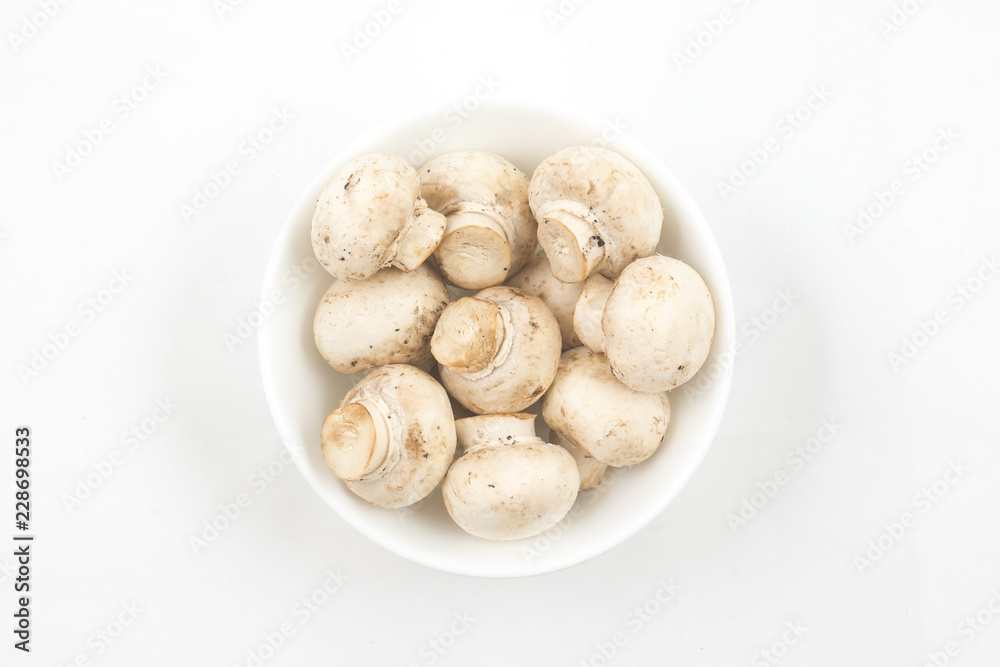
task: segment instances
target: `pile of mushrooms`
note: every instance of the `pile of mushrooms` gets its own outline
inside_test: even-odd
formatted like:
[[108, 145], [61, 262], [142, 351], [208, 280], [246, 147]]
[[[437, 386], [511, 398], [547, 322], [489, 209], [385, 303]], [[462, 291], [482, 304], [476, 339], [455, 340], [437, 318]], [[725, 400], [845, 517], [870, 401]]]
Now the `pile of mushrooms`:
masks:
[[[656, 254], [664, 213], [651, 183], [629, 160], [605, 148], [578, 145], [552, 153], [528, 176], [504, 158], [484, 150], [444, 154], [417, 168], [390, 154], [363, 155], [339, 169], [321, 193], [312, 222], [312, 245], [319, 263], [336, 279], [319, 302], [313, 324], [316, 349], [333, 370], [348, 374], [367, 373], [324, 420], [319, 438], [325, 466], [362, 500], [386, 509], [408, 507], [441, 488], [444, 504], [455, 524], [472, 536], [494, 540], [522, 540], [550, 529], [566, 516], [581, 491], [597, 488], [607, 467], [631, 467], [653, 456], [665, 440], [672, 412], [668, 393], [691, 379], [708, 359], [716, 318], [711, 294], [698, 272], [680, 260]], [[535, 433], [538, 411], [551, 431], [546, 441]]]

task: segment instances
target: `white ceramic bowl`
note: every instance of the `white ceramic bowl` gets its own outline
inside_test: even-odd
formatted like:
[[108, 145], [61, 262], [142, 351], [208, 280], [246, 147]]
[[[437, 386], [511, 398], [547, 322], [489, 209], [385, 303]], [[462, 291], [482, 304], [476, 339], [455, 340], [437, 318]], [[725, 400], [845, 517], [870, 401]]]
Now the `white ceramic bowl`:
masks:
[[[599, 142], [603, 122], [568, 112], [491, 104], [457, 124], [458, 115], [443, 115], [440, 110], [414, 114], [364, 135], [335, 156], [307, 189], [286, 220], [270, 260], [262, 291], [266, 300], [280, 293], [281, 301], [259, 329], [259, 352], [265, 392], [278, 430], [307, 482], [351, 525], [382, 546], [410, 560], [447, 572], [486, 577], [514, 577], [546, 573], [578, 564], [611, 549], [639, 531], [666, 507], [695, 471], [712, 442], [722, 416], [731, 381], [732, 363], [722, 357], [735, 340], [732, 295], [721, 255], [706, 221], [688, 193], [655, 155], [624, 135], [609, 146], [635, 163], [654, 185], [666, 211], [659, 252], [688, 262], [705, 278], [714, 298], [717, 321], [712, 355], [690, 385], [708, 384], [698, 393], [680, 388], [671, 392], [672, 416], [665, 442], [652, 458], [633, 468], [613, 472], [598, 489], [582, 493], [565, 521], [539, 537], [511, 542], [488, 541], [469, 536], [454, 524], [444, 508], [440, 487], [413, 509], [378, 510], [357, 497], [323, 465], [318, 438], [323, 420], [353, 385], [352, 379], [333, 370], [322, 360], [313, 343], [312, 324], [316, 305], [333, 280], [312, 258], [310, 223], [319, 192], [340, 166], [354, 157], [371, 152], [395, 153], [418, 165], [436, 155], [453, 150], [490, 150], [506, 158], [527, 174], [550, 153], [567, 146]], [[544, 438], [548, 431], [538, 418], [538, 434]], [[711, 372], [712, 381], [698, 383], [700, 375]]]

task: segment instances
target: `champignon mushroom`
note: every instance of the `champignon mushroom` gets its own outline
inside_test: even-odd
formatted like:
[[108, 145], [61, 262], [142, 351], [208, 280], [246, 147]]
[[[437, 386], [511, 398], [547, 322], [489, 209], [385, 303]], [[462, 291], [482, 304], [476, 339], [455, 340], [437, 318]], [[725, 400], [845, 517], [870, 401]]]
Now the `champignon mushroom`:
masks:
[[534, 414], [487, 415], [458, 420], [455, 425], [459, 441], [466, 451], [450, 468], [442, 486], [445, 508], [460, 528], [475, 536], [493, 540], [513, 540], [534, 536], [552, 527], [564, 517], [575, 502], [580, 486], [579, 473], [574, 459], [565, 449], [545, 442], [535, 435]]
[[407, 271], [413, 270], [432, 254], [440, 242], [446, 225], [445, 217], [428, 207], [420, 195], [420, 180], [413, 166], [397, 156], [385, 154], [371, 154], [354, 159], [336, 172], [321, 193], [312, 221], [312, 245], [317, 259], [328, 272], [341, 280], [354, 281], [367, 279], [381, 269], [391, 266]]
[[536, 225], [528, 203], [528, 177], [502, 157], [486, 151], [450, 152], [432, 160], [420, 168], [421, 192], [429, 207], [443, 214], [448, 221], [444, 236], [434, 255], [442, 274], [450, 283], [465, 289], [480, 289], [499, 284], [518, 271], [527, 263], [536, 245]]
[[573, 322], [574, 331], [581, 342], [592, 351], [599, 353], [603, 351], [604, 340], [601, 322], [605, 305], [614, 285], [614, 281], [600, 274], [593, 274], [583, 281], [580, 295], [574, 309]]
[[427, 374], [411, 366], [398, 364], [375, 369], [347, 393], [337, 410], [330, 413], [324, 420], [321, 437], [323, 459], [329, 469], [347, 484], [350, 490], [373, 505], [384, 508], [396, 508], [408, 506], [427, 496], [443, 478], [453, 458], [456, 446], [455, 426], [449, 399], [443, 387]]
[[592, 353], [583, 346], [563, 353], [555, 380], [542, 399], [542, 417], [552, 428], [597, 461], [616, 467], [635, 465], [647, 459], [658, 449], [669, 424], [670, 404], [667, 392], [649, 393], [632, 390], [615, 378], [603, 355]]
[[578, 346], [581, 342], [574, 329], [574, 311], [585, 283], [564, 283], [553, 276], [545, 252], [538, 248], [529, 262], [523, 269], [504, 284], [508, 286], [520, 289], [540, 298], [554, 315], [559, 325], [563, 348], [567, 349]]
[[439, 366], [442, 383], [456, 400], [476, 414], [517, 412], [526, 408], [545, 392], [555, 375], [561, 347], [560, 331], [556, 319], [540, 299], [515, 288], [500, 286], [482, 290], [472, 297], [465, 297], [449, 304], [441, 315], [431, 341], [431, 351]]
[[597, 271], [613, 279], [631, 262], [652, 253], [658, 244], [663, 220], [661, 204], [650, 182], [633, 164], [617, 153], [595, 146], [576, 146], [557, 151], [546, 158], [534, 171], [529, 188], [530, 207], [538, 223], [538, 240], [548, 256], [554, 277], [565, 282], [579, 282]]
[[713, 300], [705, 282], [695, 270], [680, 260], [657, 255], [638, 260], [625, 269], [611, 288], [607, 280], [591, 276], [586, 282], [576, 309], [574, 324], [581, 339], [592, 351], [604, 353], [616, 377], [633, 389], [646, 392], [658, 392], [673, 389], [688, 381], [703, 365], [709, 354], [714, 335], [715, 319]]
[[599, 485], [608, 466], [592, 457], [564, 436], [552, 429], [549, 439], [552, 444], [562, 447], [569, 452], [576, 462], [580, 478], [580, 490], [589, 490], [595, 488]]
[[430, 343], [438, 318], [449, 302], [449, 296], [443, 281], [431, 267], [423, 265], [408, 273], [392, 268], [386, 269], [363, 281], [356, 282], [336, 281], [325, 293], [317, 309], [314, 320], [314, 339], [320, 354], [335, 369], [344, 373], [357, 373], [377, 366], [394, 363], [421, 364], [431, 359]]

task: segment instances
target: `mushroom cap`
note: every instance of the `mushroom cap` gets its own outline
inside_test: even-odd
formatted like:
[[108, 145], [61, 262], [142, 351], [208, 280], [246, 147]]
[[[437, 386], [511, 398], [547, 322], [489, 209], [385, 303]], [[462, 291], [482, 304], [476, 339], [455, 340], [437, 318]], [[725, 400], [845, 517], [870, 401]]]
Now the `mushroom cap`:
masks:
[[383, 508], [396, 508], [410, 505], [424, 498], [440, 483], [453, 459], [456, 447], [454, 419], [447, 393], [431, 376], [411, 366], [396, 364], [381, 367], [372, 371], [348, 392], [341, 403], [342, 409], [349, 404], [363, 404], [375, 419], [383, 419], [389, 442], [384, 461], [376, 468], [356, 481], [345, 482], [351, 491], [370, 503]]
[[[566, 515], [575, 501], [581, 484], [575, 460], [565, 449], [544, 442], [535, 435], [532, 427], [530, 436], [524, 434], [522, 422], [514, 427], [508, 437], [492, 434], [486, 441], [471, 446], [449, 469], [442, 488], [446, 509], [460, 527], [474, 536], [495, 540], [513, 540], [534, 536], [552, 527]], [[503, 422], [533, 420], [534, 415], [486, 415], [458, 421], [496, 424], [485, 428], [490, 431], [502, 431]], [[477, 430], [479, 426], [457, 423], [456, 428], [466, 433]]]
[[614, 279], [632, 260], [652, 254], [659, 241], [663, 219], [663, 212], [658, 196], [647, 178], [626, 158], [608, 149], [592, 146], [575, 146], [560, 150], [548, 156], [534, 171], [529, 188], [530, 207], [538, 223], [538, 239], [552, 263], [554, 276], [568, 282], [579, 282], [595, 271]]
[[364, 280], [386, 266], [395, 265], [408, 270], [413, 269], [431, 254], [440, 241], [445, 225], [444, 217], [428, 209], [420, 194], [420, 180], [414, 168], [402, 158], [387, 154], [370, 154], [354, 159], [337, 171], [322, 191], [313, 217], [311, 239], [316, 258], [327, 271], [339, 279], [350, 281]]
[[584, 283], [565, 283], [555, 278], [552, 274], [548, 259], [541, 248], [536, 248], [535, 253], [525, 267], [505, 283], [508, 286], [520, 289], [541, 299], [553, 314], [558, 322], [562, 338], [563, 349], [567, 349], [578, 346], [581, 342], [574, 329], [574, 312]]
[[[442, 314], [442, 321], [435, 330], [432, 350], [439, 362], [455, 363], [461, 358], [461, 365], [454, 367], [439, 363], [441, 380], [451, 395], [466, 408], [477, 414], [519, 412], [534, 403], [547, 389], [555, 376], [561, 349], [561, 338], [558, 323], [553, 315], [539, 298], [514, 288], [499, 286], [486, 289], [449, 305]], [[449, 317], [448, 309], [468, 309], [467, 300], [488, 301], [495, 305], [500, 317], [476, 317], [463, 324], [461, 317]], [[485, 349], [490, 355], [485, 364], [474, 354], [459, 354], [460, 345], [468, 347], [470, 352]], [[500, 344], [495, 344], [498, 328], [502, 328]], [[439, 356], [438, 349], [448, 350], [448, 357]]]
[[443, 154], [419, 168], [422, 195], [430, 208], [446, 216], [448, 223], [441, 243], [435, 252], [435, 259], [446, 280], [464, 289], [479, 289], [500, 284], [527, 264], [536, 245], [536, 224], [528, 204], [528, 177], [512, 164], [496, 154], [485, 151], [466, 151]]
[[712, 297], [705, 282], [695, 270], [680, 260], [658, 255], [635, 261], [620, 275], [605, 306], [602, 321], [605, 354], [616, 377], [634, 390], [656, 392], [673, 389], [687, 381], [701, 368], [708, 356], [714, 336], [715, 314]]
[[420, 364], [430, 359], [430, 341], [439, 317], [449, 302], [449, 295], [439, 275], [430, 266], [422, 265], [409, 273], [393, 268], [382, 270], [367, 280], [355, 282], [337, 281], [326, 291], [318, 306], [314, 320], [314, 339], [320, 354], [334, 369], [347, 374], [363, 371], [376, 366], [394, 363]]
[[571, 454], [577, 465], [580, 477], [580, 490], [589, 490], [598, 487], [608, 466], [592, 457], [564, 436], [552, 429], [549, 439], [552, 444], [562, 447]]
[[592, 353], [583, 346], [563, 353], [555, 380], [542, 399], [542, 416], [553, 430], [561, 434], [597, 461], [616, 467], [635, 465], [649, 458], [660, 446], [670, 420], [670, 404], [667, 392], [649, 393], [632, 390], [615, 378], [603, 355]]

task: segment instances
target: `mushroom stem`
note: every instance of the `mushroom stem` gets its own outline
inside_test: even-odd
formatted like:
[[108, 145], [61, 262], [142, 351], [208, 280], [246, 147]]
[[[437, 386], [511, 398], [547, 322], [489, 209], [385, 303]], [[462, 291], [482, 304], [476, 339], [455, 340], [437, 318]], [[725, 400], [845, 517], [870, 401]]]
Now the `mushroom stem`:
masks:
[[604, 339], [602, 324], [603, 313], [607, 302], [613, 290], [615, 282], [599, 274], [593, 274], [585, 281], [573, 315], [573, 326], [578, 337], [589, 350], [595, 353], [603, 353]]
[[405, 271], [411, 271], [417, 267], [432, 254], [440, 243], [447, 224], [445, 217], [436, 211], [427, 207], [426, 202], [422, 199], [418, 199], [411, 219], [398, 238], [395, 254], [390, 265]]
[[455, 420], [456, 434], [460, 445], [466, 450], [483, 445], [505, 445], [532, 440], [541, 440], [536, 436], [534, 422], [536, 415], [528, 413], [517, 413], [515, 414], [503, 414], [483, 415]]
[[480, 289], [501, 283], [509, 277], [512, 258], [509, 235], [501, 217], [489, 208], [469, 202], [461, 202], [445, 211], [447, 224], [442, 241], [435, 254], [441, 272], [448, 281], [466, 289]]
[[346, 481], [356, 481], [375, 471], [385, 460], [388, 453], [389, 438], [387, 425], [381, 413], [376, 407], [360, 403], [347, 403], [339, 409], [330, 413], [324, 421], [322, 429], [322, 452], [325, 463], [338, 477]]
[[474, 297], [464, 297], [449, 305], [443, 312], [431, 340], [431, 353], [439, 363], [458, 373], [474, 373], [487, 369], [497, 356], [504, 341], [506, 328], [501, 310], [495, 302]]
[[553, 276], [564, 282], [574, 283], [579, 282], [595, 271], [604, 259], [604, 240], [598, 233], [593, 224], [584, 217], [585, 211], [581, 211], [579, 205], [567, 201], [555, 203], [539, 220], [538, 239], [549, 260]]

